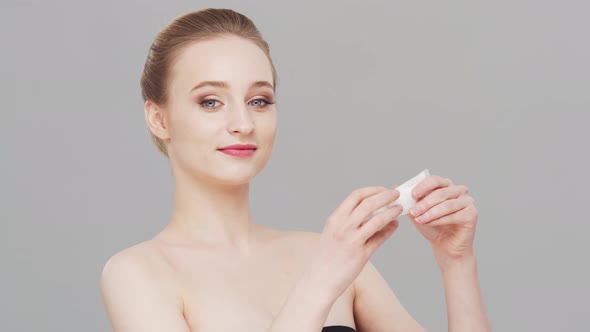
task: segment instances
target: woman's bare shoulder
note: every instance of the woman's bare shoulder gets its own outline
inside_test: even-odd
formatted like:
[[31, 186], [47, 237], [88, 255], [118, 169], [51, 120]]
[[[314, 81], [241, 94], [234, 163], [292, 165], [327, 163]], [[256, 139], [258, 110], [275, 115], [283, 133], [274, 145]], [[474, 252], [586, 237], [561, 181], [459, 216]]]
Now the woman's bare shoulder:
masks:
[[148, 278], [155, 282], [161, 281], [165, 278], [169, 277], [168, 267], [162, 253], [158, 250], [156, 245], [151, 240], [147, 240], [128, 247], [121, 250], [112, 255], [105, 263], [102, 271], [101, 278], [102, 283], [106, 279], [115, 279], [123, 282], [126, 277], [132, 275], [135, 277]]
[[317, 244], [319, 241], [321, 234], [321, 233], [310, 231], [297, 230], [293, 231], [290, 231], [295, 239], [302, 242], [304, 244]]
[[257, 224], [258, 233], [263, 234], [259, 238], [274, 241], [280, 241], [291, 240], [300, 242], [301, 241], [314, 241], [314, 239], [319, 239], [320, 233], [315, 232], [311, 231], [299, 230], [287, 230], [274, 228], [266, 225]]
[[311, 231], [293, 230], [288, 231], [283, 231], [282, 240], [281, 242], [289, 244], [290, 247], [296, 249], [301, 252], [309, 253], [310, 254], [315, 252], [319, 244], [321, 233]]
[[189, 331], [183, 318], [183, 303], [181, 295], [174, 287], [175, 283], [170, 281], [168, 269], [163, 267], [159, 253], [149, 240], [121, 250], [110, 257], [105, 264], [100, 279], [100, 288], [104, 304], [110, 320], [115, 330], [126, 328], [144, 331], [168, 330], [181, 331]]
[[147, 268], [156, 264], [159, 259], [160, 253], [150, 239], [130, 246], [115, 253], [106, 261], [105, 268], [109, 268], [110, 265], [128, 264], [137, 265], [141, 265]]

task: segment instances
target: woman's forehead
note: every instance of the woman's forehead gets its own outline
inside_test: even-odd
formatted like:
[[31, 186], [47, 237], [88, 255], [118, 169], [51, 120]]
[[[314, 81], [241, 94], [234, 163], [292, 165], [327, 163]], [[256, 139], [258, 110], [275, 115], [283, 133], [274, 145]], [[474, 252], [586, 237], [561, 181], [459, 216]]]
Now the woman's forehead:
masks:
[[254, 81], [272, 81], [272, 68], [264, 52], [255, 43], [236, 37], [195, 42], [185, 47], [180, 53], [171, 71], [173, 84], [189, 93], [194, 86], [202, 81], [226, 81], [233, 88], [246, 88]]

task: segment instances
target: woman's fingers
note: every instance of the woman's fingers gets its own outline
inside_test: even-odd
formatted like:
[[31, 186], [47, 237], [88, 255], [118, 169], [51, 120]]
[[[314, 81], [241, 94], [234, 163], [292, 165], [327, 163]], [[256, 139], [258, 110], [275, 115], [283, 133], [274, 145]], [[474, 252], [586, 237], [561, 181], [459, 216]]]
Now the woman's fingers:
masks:
[[412, 216], [417, 217], [428, 210], [446, 200], [451, 199], [457, 198], [467, 193], [469, 189], [465, 186], [462, 185], [458, 186], [453, 186], [437, 189], [432, 192], [428, 195], [417, 202], [409, 211]]
[[417, 200], [430, 194], [430, 193], [438, 188], [448, 187], [454, 185], [450, 179], [434, 175], [432, 175], [427, 177], [417, 184], [412, 191], [412, 196]]
[[[387, 240], [395, 231], [399, 227], [399, 223], [396, 219], [387, 224], [382, 228], [371, 236], [366, 242], [365, 249], [371, 254]], [[400, 211], [401, 213], [401, 208]]]
[[352, 211], [364, 200], [369, 197], [384, 191], [389, 190], [385, 187], [381, 186], [371, 186], [357, 189], [353, 191], [344, 199], [340, 205], [336, 210], [338, 217], [345, 217], [351, 215]]
[[403, 207], [399, 205], [396, 205], [374, 216], [370, 219], [361, 225], [358, 230], [360, 239], [363, 244], [370, 238], [387, 226], [389, 224], [395, 221], [397, 223], [396, 217], [397, 219], [403, 210]]
[[424, 224], [433, 224], [435, 220], [439, 219], [444, 218], [443, 221], [439, 221], [435, 224], [459, 223], [460, 219], [455, 220], [455, 216], [452, 215], [462, 210], [471, 205], [474, 201], [472, 197], [468, 195], [464, 195], [457, 198], [447, 200], [431, 208], [427, 211], [418, 217], [414, 218], [417, 223]]
[[468, 206], [454, 213], [434, 220], [427, 224], [427, 226], [438, 226], [456, 224], [470, 224], [473, 220], [477, 219], [477, 211], [474, 205], [468, 205]]
[[373, 213], [380, 209], [386, 209], [386, 206], [394, 201], [399, 198], [400, 194], [398, 190], [387, 189], [382, 192], [368, 198], [362, 201], [353, 211], [350, 216], [351, 220], [350, 223], [356, 228], [362, 223]]
[[[396, 219], [401, 213], [404, 207], [397, 205], [390, 208], [387, 206], [399, 198], [400, 191], [380, 186], [374, 186], [357, 189], [352, 192], [348, 196], [327, 220], [325, 229], [333, 238], [338, 239], [347, 243], [355, 243], [365, 249], [368, 239], [374, 237], [370, 242], [374, 245], [383, 241], [394, 231], [389, 224], [393, 222], [397, 223]], [[378, 211], [381, 209], [385, 211]], [[370, 215], [372, 216], [367, 220]]]

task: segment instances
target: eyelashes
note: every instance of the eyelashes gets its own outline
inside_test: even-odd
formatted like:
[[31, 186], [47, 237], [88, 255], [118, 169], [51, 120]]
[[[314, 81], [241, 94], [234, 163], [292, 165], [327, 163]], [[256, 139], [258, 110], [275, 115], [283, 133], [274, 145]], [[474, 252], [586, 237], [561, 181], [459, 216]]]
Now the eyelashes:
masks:
[[256, 107], [264, 107], [275, 104], [277, 102], [271, 102], [265, 99], [255, 99], [254, 101], [253, 99], [253, 103], [255, 101], [261, 101], [265, 103], [265, 105], [259, 106]]
[[[259, 98], [251, 101], [250, 103], [258, 101], [260, 103], [258, 104], [265, 103], [262, 105], [252, 105], [255, 107], [259, 109], [263, 109], [267, 108], [271, 105], [277, 104], [276, 103], [276, 101], [272, 101], [272, 102], [264, 98]], [[203, 108], [208, 110], [212, 110], [216, 107], [214, 106], [216, 102], [221, 103], [217, 100], [213, 99], [204, 99], [198, 103]], [[205, 105], [210, 105], [208, 106]]]
[[199, 105], [206, 109], [210, 109], [215, 107], [208, 107], [202, 104], [210, 102], [209, 103], [213, 102], [212, 103], [218, 102], [219, 101], [212, 99], [205, 99], [199, 103]]

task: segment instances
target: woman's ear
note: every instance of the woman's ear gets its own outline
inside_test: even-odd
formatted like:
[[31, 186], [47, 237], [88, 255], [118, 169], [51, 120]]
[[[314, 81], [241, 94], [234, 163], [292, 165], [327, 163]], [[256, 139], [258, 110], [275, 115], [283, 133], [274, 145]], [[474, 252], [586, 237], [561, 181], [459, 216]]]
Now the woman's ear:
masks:
[[145, 120], [148, 127], [151, 132], [157, 137], [163, 140], [168, 139], [170, 136], [168, 131], [166, 115], [166, 111], [151, 101], [147, 100], [144, 105]]

